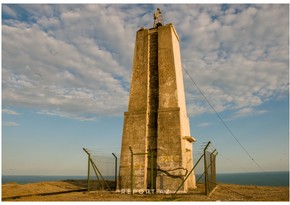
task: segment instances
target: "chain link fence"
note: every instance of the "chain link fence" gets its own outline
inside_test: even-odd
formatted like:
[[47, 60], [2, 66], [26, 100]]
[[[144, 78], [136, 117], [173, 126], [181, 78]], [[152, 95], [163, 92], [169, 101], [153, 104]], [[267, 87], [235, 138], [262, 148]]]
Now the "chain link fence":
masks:
[[217, 152], [215, 155], [216, 150], [212, 151], [209, 151], [205, 150], [204, 162], [205, 172], [204, 171], [205, 179], [205, 193], [206, 195], [210, 195], [212, 191], [213, 191], [216, 186], [216, 160]]
[[[117, 187], [117, 182], [119, 171], [119, 167], [120, 157], [114, 153], [101, 154], [92, 149], [82, 148], [88, 156], [88, 166], [87, 183], [87, 187], [88, 191], [98, 190], [102, 190], [115, 191]], [[199, 156], [199, 157], [194, 166], [186, 175], [187, 175], [182, 182], [178, 188], [175, 193], [175, 195], [182, 186], [194, 169], [196, 177], [196, 183], [204, 183], [205, 191], [204, 191], [206, 195], [210, 195], [213, 191], [217, 185], [216, 180], [216, 157], [218, 153], [216, 151], [210, 141], [206, 144], [201, 144], [202, 149], [196, 149], [193, 156]], [[148, 149], [148, 153], [133, 153], [133, 150], [129, 149], [131, 150], [131, 163], [134, 164], [134, 156], [136, 157], [139, 155], [147, 155], [149, 162], [154, 155], [152, 150]], [[154, 170], [152, 164], [149, 171], [150, 175], [149, 177], [150, 181], [153, 181]], [[134, 182], [134, 170], [131, 164], [131, 182]], [[134, 183], [132, 183], [131, 190], [132, 194], [134, 187]], [[153, 186], [153, 182], [151, 182], [151, 186]]]
[[83, 148], [83, 149], [86, 153], [88, 156], [88, 164], [87, 183], [87, 187], [88, 191], [101, 190], [115, 191], [116, 189], [117, 183], [117, 179], [119, 168], [120, 157], [116, 154], [114, 153], [108, 154], [110, 153], [105, 153], [101, 154], [92, 149]]
[[[180, 188], [184, 183], [187, 179], [187, 177], [191, 174], [193, 170], [195, 171], [196, 179], [196, 183], [199, 183], [204, 182], [205, 191], [205, 195], [210, 195], [214, 190], [217, 184], [216, 181], [216, 157], [218, 153], [216, 151], [212, 145], [210, 141], [206, 144], [203, 144], [205, 143], [199, 145], [199, 149], [195, 150], [194, 153], [195, 154], [199, 153], [199, 157], [191, 171], [189, 171], [188, 175], [185, 177], [183, 181], [175, 192], [175, 194], [177, 193]], [[202, 148], [202, 152], [201, 153], [200, 148]]]

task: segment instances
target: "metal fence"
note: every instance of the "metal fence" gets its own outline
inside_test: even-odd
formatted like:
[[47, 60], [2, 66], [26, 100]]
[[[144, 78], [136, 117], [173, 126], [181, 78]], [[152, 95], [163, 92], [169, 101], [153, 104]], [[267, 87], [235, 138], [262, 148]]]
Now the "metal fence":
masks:
[[156, 175], [156, 169], [154, 165], [154, 152], [149, 146], [146, 153], [135, 153], [130, 145], [129, 147], [131, 154], [131, 164], [130, 168], [131, 178], [131, 185], [130, 189], [131, 189], [130, 193], [133, 194], [134, 194], [134, 161], [134, 157], [140, 156], [144, 156], [144, 155], [148, 157], [148, 159], [150, 166], [148, 167], [150, 171], [149, 173], [150, 181], [150, 187], [151, 191], [154, 190], [154, 183], [155, 185], [154, 179], [154, 175]]
[[[114, 153], [102, 155], [94, 153], [94, 151], [89, 149], [83, 148], [88, 156], [88, 166], [87, 183], [87, 187], [88, 191], [97, 190], [106, 190], [113, 191], [117, 189], [117, 182], [119, 170], [119, 164], [120, 160], [118, 156]], [[205, 188], [205, 194], [210, 195], [213, 191], [217, 185], [216, 180], [216, 157], [218, 153], [213, 147], [209, 141], [208, 143], [203, 145], [203, 151], [193, 167], [186, 175], [181, 183], [175, 192], [175, 195], [182, 186], [193, 171], [195, 171], [196, 177], [196, 183], [197, 183], [203, 180]], [[152, 191], [154, 184], [154, 168], [153, 164], [154, 151], [149, 148], [146, 153], [135, 153], [130, 146], [131, 156], [131, 192], [133, 195], [134, 183], [134, 158], [143, 155], [147, 156], [150, 164], [149, 171], [150, 184]]]
[[211, 151], [207, 151], [205, 148], [204, 153], [204, 163], [205, 187], [205, 194], [209, 196], [216, 186], [216, 157], [217, 155], [216, 150]]
[[111, 156], [109, 153], [105, 154], [95, 153], [93, 149], [84, 148], [83, 149], [88, 156], [87, 183], [87, 189], [88, 191], [99, 190], [105, 190], [112, 191], [116, 190], [117, 184], [117, 178], [119, 166], [119, 158], [115, 153], [111, 153]]
[[197, 184], [202, 179], [204, 179], [205, 193], [205, 195], [210, 195], [213, 191], [217, 184], [216, 181], [216, 157], [218, 153], [217, 151], [216, 153], [216, 149], [209, 149], [211, 145], [211, 144], [210, 140], [203, 149], [203, 153], [202, 154], [197, 161], [194, 166], [189, 172], [175, 192], [175, 194], [177, 193], [187, 179], [190, 174], [191, 174], [194, 169], [195, 171], [195, 175], [199, 170], [200, 174], [196, 175], [198, 178], [196, 181]]

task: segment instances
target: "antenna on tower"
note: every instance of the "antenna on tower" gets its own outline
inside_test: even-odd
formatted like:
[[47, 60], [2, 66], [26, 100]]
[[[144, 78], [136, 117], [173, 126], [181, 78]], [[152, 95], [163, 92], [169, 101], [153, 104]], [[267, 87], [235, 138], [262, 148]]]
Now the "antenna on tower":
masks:
[[153, 16], [154, 22], [154, 23], [153, 27], [156, 28], [163, 25], [164, 24], [163, 19], [162, 13], [160, 9], [158, 7]]

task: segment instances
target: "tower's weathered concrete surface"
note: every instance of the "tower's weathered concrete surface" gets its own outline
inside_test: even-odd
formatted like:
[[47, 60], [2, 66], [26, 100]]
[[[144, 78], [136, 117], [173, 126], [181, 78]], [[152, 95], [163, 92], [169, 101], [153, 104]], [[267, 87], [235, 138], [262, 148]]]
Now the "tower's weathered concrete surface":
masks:
[[[137, 31], [132, 74], [128, 112], [125, 111], [121, 153], [120, 170], [120, 177], [118, 183], [119, 189], [130, 189], [131, 185], [131, 153], [128, 146], [131, 146], [134, 153], [148, 153], [149, 145], [154, 151], [153, 163], [147, 155], [134, 155], [134, 189], [141, 189], [145, 190], [153, 186], [157, 192], [164, 191], [174, 192], [187, 174], [193, 168], [192, 149], [192, 142], [196, 140], [190, 136], [190, 131], [189, 120], [187, 116], [181, 62], [179, 44], [179, 38], [172, 24], [168, 24], [154, 29], [142, 29]], [[190, 189], [195, 187], [195, 176], [193, 172], [179, 191], [186, 192]], [[151, 163], [153, 166], [153, 185], [151, 185], [150, 174]]]

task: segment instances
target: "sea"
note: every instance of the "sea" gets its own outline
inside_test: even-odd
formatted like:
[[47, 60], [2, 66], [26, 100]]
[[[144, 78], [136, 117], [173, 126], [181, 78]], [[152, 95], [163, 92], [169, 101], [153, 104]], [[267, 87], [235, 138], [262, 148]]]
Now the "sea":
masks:
[[[218, 173], [216, 179], [217, 177], [217, 183], [234, 184], [245, 185], [268, 186], [284, 186], [289, 187], [289, 172], [260, 172], [258, 173]], [[50, 181], [69, 180], [84, 180], [88, 178], [85, 176], [32, 176], [24, 175], [26, 176], [14, 175], [2, 175], [2, 184], [14, 182], [21, 184]], [[114, 176], [107, 176], [106, 179], [114, 179]], [[198, 175], [196, 177], [198, 180]]]

